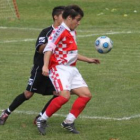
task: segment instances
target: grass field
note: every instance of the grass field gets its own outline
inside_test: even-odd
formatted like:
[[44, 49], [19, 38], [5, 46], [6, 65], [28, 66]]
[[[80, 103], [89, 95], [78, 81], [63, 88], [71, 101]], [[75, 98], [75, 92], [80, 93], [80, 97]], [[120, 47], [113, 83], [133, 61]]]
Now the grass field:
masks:
[[[35, 42], [38, 35], [42, 29], [48, 26], [52, 23], [51, 12], [53, 7], [59, 5], [77, 4], [81, 6], [85, 12], [85, 16], [82, 20], [80, 25], [77, 30], [78, 35], [77, 37], [77, 41], [79, 48], [79, 53], [91, 57], [95, 57], [100, 59], [101, 63], [100, 65], [94, 65], [78, 62], [77, 66], [88, 85], [93, 95], [93, 99], [89, 103], [78, 119], [76, 121], [76, 126], [80, 133], [79, 135], [70, 134], [61, 128], [60, 124], [64, 119], [70, 108], [73, 101], [76, 97], [72, 96], [71, 100], [58, 111], [53, 117], [49, 119], [49, 126], [46, 136], [42, 136], [38, 133], [37, 129], [32, 123], [34, 118], [51, 96], [42, 96], [35, 94], [30, 100], [26, 102], [13, 112], [4, 126], [0, 126], [0, 140], [42, 140], [46, 139], [51, 140], [118, 140], [140, 140], [140, 133], [139, 135], [140, 127], [140, 48], [140, 10], [139, 12], [140, 2], [137, 0], [89, 0], [29, 0], [17, 0], [18, 7], [20, 15], [20, 20], [14, 19], [0, 19], [0, 111], [8, 107], [14, 98], [25, 90], [30, 73], [33, 59]], [[113, 41], [114, 47], [110, 53], [106, 54], [98, 54], [94, 47], [94, 42], [100, 35], [108, 35]]]

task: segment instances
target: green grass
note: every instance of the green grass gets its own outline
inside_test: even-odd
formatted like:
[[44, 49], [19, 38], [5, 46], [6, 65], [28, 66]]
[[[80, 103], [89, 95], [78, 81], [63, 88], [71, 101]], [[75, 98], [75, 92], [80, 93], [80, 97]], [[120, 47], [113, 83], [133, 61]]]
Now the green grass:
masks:
[[[25, 90], [32, 65], [35, 41], [42, 28], [49, 26], [52, 22], [51, 13], [53, 7], [62, 4], [66, 5], [71, 4], [77, 4], [81, 6], [85, 12], [85, 16], [82, 20], [80, 25], [77, 30], [78, 35], [77, 40], [79, 48], [79, 53], [91, 57], [100, 58], [101, 64], [99, 65], [86, 64], [82, 62], [77, 63], [78, 68], [88, 85], [93, 95], [93, 99], [88, 104], [86, 108], [76, 121], [76, 127], [81, 133], [78, 135], [73, 135], [64, 130], [60, 127], [60, 123], [66, 118], [62, 115], [66, 115], [70, 109], [73, 101], [77, 96], [72, 96], [71, 100], [57, 112], [58, 116], [55, 115], [49, 119], [49, 126], [46, 136], [41, 136], [38, 132], [36, 127], [32, 123], [34, 118], [51, 96], [43, 96], [36, 94], [28, 101], [27, 101], [16, 110], [9, 118], [4, 126], [0, 126], [0, 140], [6, 139], [7, 140], [42, 140], [46, 139], [53, 140], [108, 140], [112, 138], [122, 140], [139, 140], [140, 138], [139, 132], [140, 128], [139, 121], [140, 123], [140, 98], [139, 100], [140, 84], [139, 76], [140, 74], [140, 53], [139, 49], [140, 43], [139, 39], [140, 37], [140, 26], [139, 28], [140, 20], [140, 14], [139, 10], [140, 4], [138, 0], [129, 0], [125, 1], [119, 0], [69, 0], [34, 0], [34, 2], [31, 0], [17, 0], [18, 7], [20, 14], [20, 20], [14, 19], [0, 19], [0, 106], [0, 110], [7, 108], [14, 98]], [[98, 54], [94, 47], [94, 42], [100, 35], [107, 35], [113, 40], [114, 46], [111, 52], [107, 54]], [[130, 117], [131, 119], [122, 120], [124, 117]], [[34, 111], [29, 115], [27, 112]], [[24, 41], [27, 39], [32, 39], [28, 41]], [[5, 29], [1, 27], [7, 27]]]

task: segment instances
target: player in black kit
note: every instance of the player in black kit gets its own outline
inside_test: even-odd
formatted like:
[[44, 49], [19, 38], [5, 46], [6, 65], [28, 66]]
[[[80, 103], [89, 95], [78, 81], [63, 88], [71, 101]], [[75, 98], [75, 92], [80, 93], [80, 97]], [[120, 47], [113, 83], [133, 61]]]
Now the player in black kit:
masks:
[[[55, 7], [52, 12], [52, 16], [54, 21], [53, 25], [49, 27], [42, 30], [36, 42], [36, 46], [35, 50], [33, 66], [31, 71], [31, 75], [29, 79], [27, 87], [25, 91], [17, 96], [6, 110], [3, 111], [0, 117], [0, 125], [4, 125], [7, 119], [11, 113], [12, 112], [25, 101], [31, 98], [34, 94], [34, 93], [38, 93], [44, 95], [54, 95], [43, 108], [42, 112], [43, 114], [45, 110], [53, 98], [54, 99], [58, 95], [55, 95], [55, 90], [49, 78], [42, 75], [42, 71], [43, 63], [44, 56], [43, 51], [45, 47], [48, 40], [48, 38], [52, 32], [54, 28], [58, 27], [61, 24], [62, 20], [62, 14], [64, 10], [65, 7], [63, 6], [57, 6], [59, 7]], [[36, 118], [34, 122], [35, 124], [36, 120]], [[38, 115], [37, 117], [39, 117]]]

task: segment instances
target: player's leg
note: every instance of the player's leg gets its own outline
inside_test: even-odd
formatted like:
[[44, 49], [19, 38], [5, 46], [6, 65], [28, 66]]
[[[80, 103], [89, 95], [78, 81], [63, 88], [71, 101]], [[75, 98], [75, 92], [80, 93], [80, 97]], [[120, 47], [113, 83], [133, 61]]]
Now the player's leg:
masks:
[[68, 123], [73, 123], [74, 121], [80, 114], [84, 109], [86, 105], [92, 97], [92, 96], [88, 88], [89, 87], [80, 87], [82, 88], [73, 89], [72, 92], [74, 92], [77, 96], [78, 94], [78, 96], [74, 103], [73, 104], [69, 114], [72, 114], [74, 115], [74, 120], [72, 117], [72, 120], [69, 116], [69, 115], [67, 117], [65, 121]]
[[42, 116], [37, 119], [37, 125], [39, 132], [43, 135], [47, 134], [46, 133], [46, 127], [45, 129], [46, 124], [46, 120], [52, 116], [55, 112], [59, 110], [62, 106], [63, 105], [70, 99], [70, 92], [65, 90], [66, 91], [61, 91], [59, 96], [58, 97], [53, 99], [50, 103], [46, 110], [43, 114]]
[[66, 90], [63, 91], [62, 90], [57, 98], [53, 99], [47, 108], [44, 114], [45, 114], [49, 117], [46, 117], [45, 115], [43, 116], [42, 114], [42, 119], [44, 116], [44, 119], [48, 119], [47, 118], [52, 116], [55, 112], [61, 108], [63, 104], [65, 104], [70, 98], [70, 92]]
[[76, 68], [75, 68], [74, 72], [73, 72], [75, 76], [73, 77], [71, 87], [72, 88], [71, 92], [77, 95], [78, 97], [74, 102], [70, 111], [63, 123], [61, 125], [65, 128], [74, 133], [78, 133], [79, 132], [75, 129], [74, 124], [75, 119], [78, 117], [85, 107], [87, 103], [88, 103], [92, 96], [89, 90], [87, 85], [79, 72]]
[[72, 92], [76, 94], [77, 96], [78, 94], [78, 97], [74, 102], [70, 111], [66, 118], [62, 123], [61, 126], [66, 129], [73, 133], [77, 134], [79, 133], [76, 129], [74, 125], [75, 118], [76, 120], [77, 118], [84, 109], [86, 105], [89, 101], [91, 99], [91, 95], [89, 89], [86, 87], [80, 87], [82, 88], [73, 89]]
[[8, 117], [11, 113], [13, 111], [25, 101], [32, 97], [34, 93], [34, 87], [38, 86], [37, 85], [37, 82], [36, 82], [38, 78], [37, 74], [38, 72], [36, 67], [33, 67], [32, 71], [31, 72], [31, 76], [30, 76], [26, 90], [26, 91], [17, 96], [6, 110], [3, 111], [0, 117], [0, 125], [4, 125]]
[[44, 113], [51, 102], [54, 98], [59, 97], [55, 95], [45, 104], [45, 105], [41, 112], [41, 115]]
[[53, 96], [44, 106], [41, 112], [36, 116], [34, 120], [34, 124], [36, 124], [36, 120], [41, 116], [42, 116], [42, 115], [45, 111], [46, 109], [49, 105], [52, 100], [58, 96], [58, 94], [57, 94], [53, 85], [49, 77], [44, 76], [43, 77], [42, 72], [38, 72], [38, 75], [40, 75], [39, 78], [40, 76], [39, 86], [38, 84], [37, 91], [36, 92], [43, 95], [53, 95]]
[[59, 97], [55, 95], [44, 105], [44, 107], [40, 113], [36, 116], [34, 120], [34, 122], [35, 126], [37, 122], [36, 122], [39, 117], [41, 117], [46, 110], [49, 105], [54, 98]]
[[23, 91], [25, 92], [21, 94], [16, 97], [10, 105], [8, 109], [7, 109], [9, 112], [9, 114], [12, 112], [25, 101], [29, 99], [33, 96], [34, 93], [29, 91]]
[[8, 117], [11, 113], [12, 112], [25, 101], [29, 99], [31, 96], [32, 98], [33, 92], [26, 91], [22, 93], [17, 96], [12, 102], [8, 108], [3, 111], [0, 117], [0, 125], [4, 125]]
[[44, 123], [45, 124], [47, 119], [53, 115], [54, 113], [60, 109], [62, 105], [66, 103], [70, 98], [70, 82], [72, 77], [71, 75], [72, 71], [71, 70], [73, 69], [65, 66], [58, 66], [56, 67], [54, 68], [56, 69], [52, 69], [50, 74], [49, 77], [50, 77], [52, 82], [55, 87], [55, 89], [59, 92], [59, 96], [51, 101], [51, 102], [44, 113], [41, 117], [37, 119], [37, 126], [40, 133], [44, 135], [46, 132], [44, 127]]
[[[71, 69], [67, 68], [69, 67], [63, 66], [56, 66], [58, 67], [54, 67], [56, 68], [51, 70], [51, 74], [48, 76], [50, 77], [52, 82], [54, 86], [57, 91], [58, 93], [59, 91], [59, 96], [51, 101], [45, 112], [42, 116], [42, 118], [47, 119], [47, 116], [46, 118], [45, 114], [49, 117], [51, 117], [53, 113], [54, 113], [59, 109], [60, 109], [62, 105], [66, 103], [70, 98], [70, 85], [69, 81], [71, 77]], [[54, 76], [55, 74], [56, 76], [56, 77]]]

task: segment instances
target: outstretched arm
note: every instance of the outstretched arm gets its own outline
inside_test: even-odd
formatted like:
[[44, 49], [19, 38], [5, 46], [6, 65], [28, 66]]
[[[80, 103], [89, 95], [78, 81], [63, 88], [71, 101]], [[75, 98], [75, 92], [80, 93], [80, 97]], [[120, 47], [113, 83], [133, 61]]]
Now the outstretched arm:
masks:
[[100, 63], [100, 60], [95, 58], [89, 58], [85, 56], [78, 54], [78, 60], [81, 61], [89, 63], [93, 63], [98, 64]]

